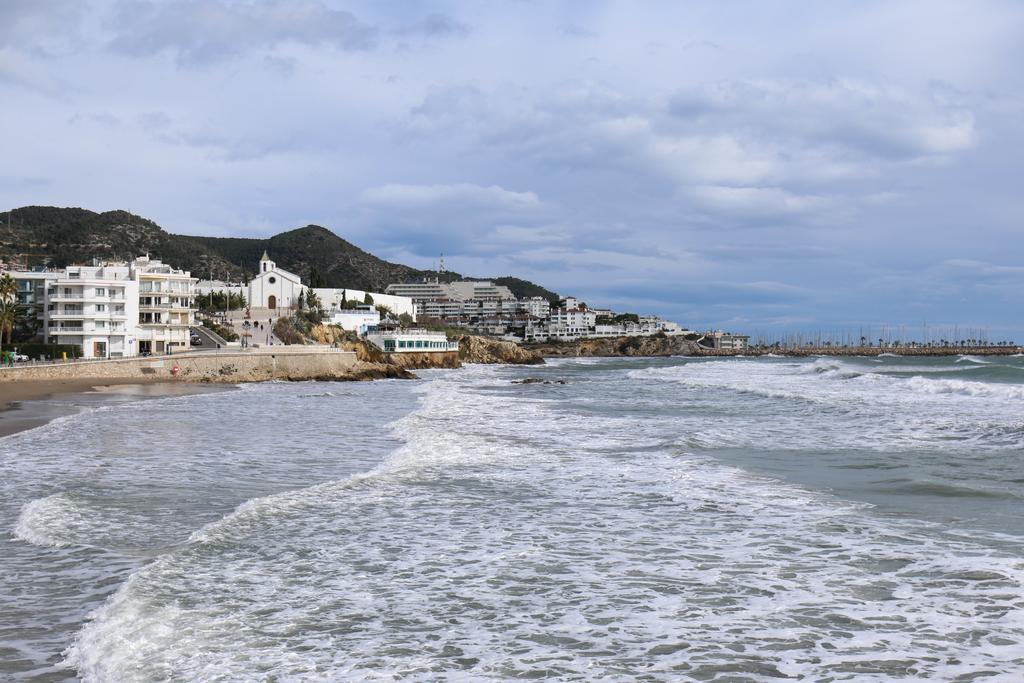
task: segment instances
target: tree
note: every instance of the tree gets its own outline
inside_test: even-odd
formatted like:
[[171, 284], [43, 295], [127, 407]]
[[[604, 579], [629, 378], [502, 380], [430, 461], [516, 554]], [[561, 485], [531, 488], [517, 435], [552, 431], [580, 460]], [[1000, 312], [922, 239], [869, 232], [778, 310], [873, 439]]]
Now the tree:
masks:
[[9, 342], [13, 333], [13, 327], [18, 315], [18, 306], [14, 301], [8, 300], [0, 301], [0, 350], [2, 350], [5, 334]]
[[298, 297], [298, 307], [300, 311], [305, 309], [306, 305], [305, 290], [300, 290], [300, 293]]
[[10, 342], [13, 333], [13, 328], [18, 316], [18, 307], [15, 300], [17, 292], [17, 286], [15, 280], [8, 272], [0, 276], [0, 351], [3, 347], [4, 334]]
[[[319, 309], [322, 307], [319, 298], [316, 294], [312, 289], [305, 290], [306, 296], [306, 305], [310, 310]], [[301, 301], [300, 304], [301, 307]]]
[[310, 288], [321, 288], [325, 287], [325, 281], [316, 266], [311, 266], [310, 273]]
[[15, 300], [17, 293], [17, 284], [13, 277], [8, 273], [4, 273], [0, 278], [0, 301], [5, 302]]
[[411, 326], [414, 322], [413, 317], [408, 313], [403, 313], [398, 316], [398, 319], [402, 326], [406, 327]]
[[369, 292], [366, 292], [364, 298], [363, 303], [367, 305], [372, 305], [374, 304], [374, 300], [372, 296], [371, 296]]

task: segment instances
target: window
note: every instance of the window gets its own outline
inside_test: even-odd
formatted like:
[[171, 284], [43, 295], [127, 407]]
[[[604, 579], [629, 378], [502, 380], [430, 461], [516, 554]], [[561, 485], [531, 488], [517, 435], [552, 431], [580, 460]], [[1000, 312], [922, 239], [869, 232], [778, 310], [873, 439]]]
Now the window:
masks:
[[106, 296], [106, 289], [97, 287], [95, 290], [95, 295], [98, 297], [102, 297]]
[[107, 311], [106, 310], [106, 304], [96, 304], [96, 312], [98, 313]]
[[268, 278], [268, 282], [271, 284], [275, 284], [276, 282], [277, 281], [275, 276], [271, 276]]
[[95, 321], [95, 329], [100, 330], [106, 329], [106, 321], [98, 320], [100, 321]]

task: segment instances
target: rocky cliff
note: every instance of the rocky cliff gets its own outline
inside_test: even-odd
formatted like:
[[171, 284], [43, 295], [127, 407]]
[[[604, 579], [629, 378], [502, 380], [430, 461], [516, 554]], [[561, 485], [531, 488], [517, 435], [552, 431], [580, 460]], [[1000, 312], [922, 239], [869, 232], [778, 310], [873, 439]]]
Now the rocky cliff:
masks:
[[459, 357], [463, 362], [487, 364], [543, 364], [544, 360], [541, 354], [531, 350], [527, 350], [512, 342], [508, 342], [472, 335], [464, 335], [458, 339], [459, 343]]
[[575, 342], [542, 344], [529, 346], [528, 350], [542, 356], [553, 357], [594, 357], [645, 356], [702, 355], [702, 349], [695, 343], [678, 336], [655, 335], [647, 337], [631, 336], [580, 340]]

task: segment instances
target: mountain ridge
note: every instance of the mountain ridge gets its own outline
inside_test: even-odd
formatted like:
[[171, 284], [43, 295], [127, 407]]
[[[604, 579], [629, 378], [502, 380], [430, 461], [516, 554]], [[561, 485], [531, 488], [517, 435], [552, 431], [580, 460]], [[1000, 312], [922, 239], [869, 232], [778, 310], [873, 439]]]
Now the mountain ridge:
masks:
[[[98, 212], [76, 207], [27, 206], [0, 213], [0, 259], [26, 261], [29, 267], [44, 265], [58, 267], [94, 260], [128, 259], [145, 253], [190, 272], [197, 278], [243, 280], [258, 272], [258, 262], [265, 250], [283, 268], [297, 274], [309, 285], [323, 287], [345, 287], [381, 292], [388, 284], [415, 279], [437, 277], [442, 281], [463, 279], [460, 273], [425, 270], [386, 261], [347, 241], [328, 228], [312, 224], [282, 232], [266, 238], [242, 237], [211, 237], [170, 233], [153, 221], [123, 210]], [[465, 279], [490, 280], [509, 287], [517, 297], [540, 296], [550, 299], [557, 298], [558, 294], [535, 283], [510, 276], [489, 278], [469, 277]]]

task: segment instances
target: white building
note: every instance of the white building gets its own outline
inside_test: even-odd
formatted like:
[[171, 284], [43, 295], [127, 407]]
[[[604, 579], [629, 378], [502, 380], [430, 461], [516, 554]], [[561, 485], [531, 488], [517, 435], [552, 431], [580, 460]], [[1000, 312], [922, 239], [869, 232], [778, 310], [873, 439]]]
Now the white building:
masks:
[[193, 278], [187, 273], [143, 256], [130, 263], [118, 263], [93, 266], [74, 266], [52, 271], [25, 271], [12, 273], [17, 285], [19, 303], [33, 306], [38, 316], [41, 340], [45, 343], [79, 346], [84, 358], [113, 358], [134, 356], [142, 352], [161, 353], [189, 349], [190, 327], [194, 320], [192, 297]]
[[60, 273], [58, 278], [48, 282], [45, 316], [46, 343], [74, 345], [81, 347], [84, 358], [109, 358], [135, 356], [138, 351], [137, 344], [139, 312], [139, 283], [133, 278], [129, 265], [71, 266]]
[[522, 299], [517, 302], [517, 309], [537, 318], [547, 318], [550, 316], [551, 306], [550, 302], [546, 299], [540, 296], [536, 296], [526, 299]]
[[161, 354], [190, 348], [190, 327], [195, 324], [194, 291], [196, 281], [189, 273], [148, 257], [137, 258], [131, 265], [132, 271], [139, 284], [137, 349], [139, 353]]
[[479, 281], [465, 280], [446, 283], [441, 283], [436, 280], [430, 281], [391, 284], [385, 289], [385, 293], [410, 298], [417, 302], [437, 300], [468, 301], [500, 300], [515, 301], [515, 296], [508, 287], [488, 281]]
[[372, 328], [376, 327], [380, 322], [380, 312], [370, 305], [361, 305], [353, 309], [331, 310], [327, 323], [338, 326], [347, 331], [352, 331], [362, 335]]
[[720, 330], [706, 333], [705, 337], [705, 341], [710, 341], [712, 348], [721, 350], [742, 351], [746, 350], [749, 345], [749, 336], [732, 334]]
[[288, 308], [298, 305], [299, 295], [305, 288], [298, 275], [277, 267], [276, 263], [271, 260], [265, 251], [259, 263], [259, 273], [248, 283], [248, 291], [247, 302], [250, 307], [272, 309]]
[[40, 326], [40, 334], [44, 343], [79, 346], [85, 358], [105, 358], [133, 356], [137, 353], [136, 339], [138, 328], [138, 285], [128, 264], [98, 266], [71, 266], [60, 271], [11, 273], [18, 287], [18, 301], [35, 306]]
[[312, 290], [320, 300], [322, 307], [329, 312], [342, 309], [346, 302], [355, 302], [361, 305], [369, 294], [373, 306], [385, 306], [395, 317], [405, 314], [411, 315], [415, 321], [417, 312], [413, 300], [407, 297], [345, 288], [316, 288]]
[[404, 330], [386, 330], [370, 331], [366, 336], [367, 341], [387, 353], [430, 352], [441, 352], [458, 351], [458, 341], [448, 341], [445, 333], [418, 329], [406, 329]]
[[576, 308], [558, 308], [551, 311], [549, 322], [549, 337], [561, 341], [570, 341], [590, 336], [596, 327], [596, 315], [588, 309]]

